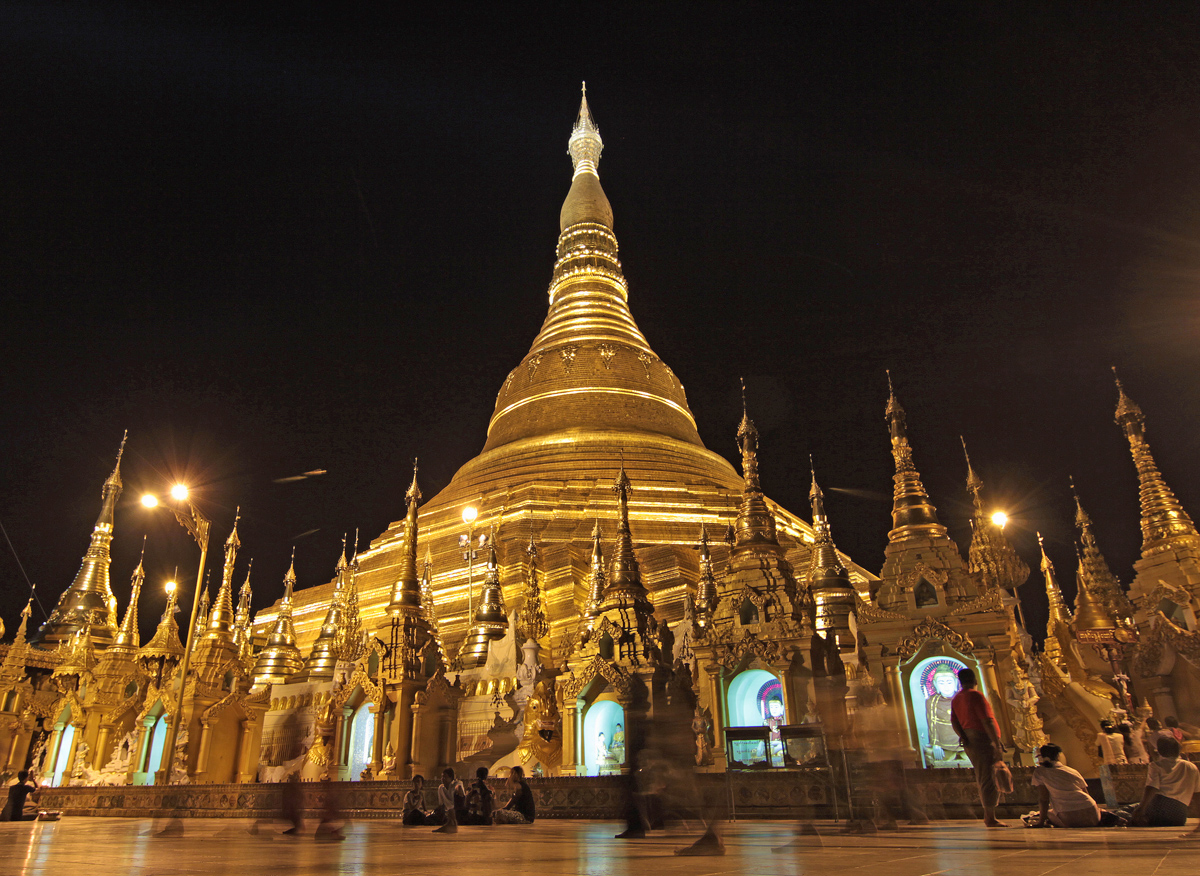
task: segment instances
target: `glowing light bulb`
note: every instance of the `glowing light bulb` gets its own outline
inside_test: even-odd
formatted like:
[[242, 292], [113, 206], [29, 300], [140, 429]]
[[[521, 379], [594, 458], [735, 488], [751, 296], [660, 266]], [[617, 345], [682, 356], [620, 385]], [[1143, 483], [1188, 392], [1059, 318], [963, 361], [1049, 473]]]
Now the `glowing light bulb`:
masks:
[[158, 504], [158, 498], [152, 494], [144, 494], [141, 499], [141, 503], [148, 508], [155, 508]]
[[1002, 511], [996, 511], [991, 517], [991, 521], [997, 526], [1003, 529], [1008, 521], [1008, 515]]
[[165, 590], [168, 595], [173, 594], [176, 588], [176, 582], [172, 580], [165, 583]]
[[170, 492], [173, 499], [180, 501], [187, 499], [189, 492], [188, 488], [182, 484], [177, 484], [172, 487]]
[[473, 523], [477, 519], [478, 513], [477, 509], [472, 506], [466, 506], [462, 512], [462, 518], [465, 524], [469, 524]]

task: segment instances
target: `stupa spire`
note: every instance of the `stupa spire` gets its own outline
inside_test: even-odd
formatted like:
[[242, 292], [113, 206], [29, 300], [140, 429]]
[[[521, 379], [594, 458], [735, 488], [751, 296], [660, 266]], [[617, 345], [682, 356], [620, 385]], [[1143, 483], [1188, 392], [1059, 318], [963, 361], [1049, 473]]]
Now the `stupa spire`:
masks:
[[520, 620], [521, 635], [527, 639], [539, 640], [545, 638], [550, 631], [540, 584], [539, 554], [531, 527], [530, 537], [526, 550], [529, 568]]
[[831, 529], [825, 509], [823, 493], [815, 477], [815, 466], [810, 455], [812, 475], [810, 498], [815, 536], [808, 574], [808, 588], [814, 601], [816, 630], [828, 639], [831, 635], [842, 652], [851, 651], [858, 646], [851, 627], [850, 618], [856, 610], [855, 592], [851, 583], [849, 573], [841, 559], [832, 538]]
[[99, 649], [112, 643], [117, 631], [117, 607], [110, 580], [110, 548], [114, 533], [115, 507], [123, 488], [120, 467], [127, 438], [126, 431], [119, 448], [113, 470], [103, 484], [101, 509], [95, 524], [88, 548], [83, 557], [80, 568], [71, 584], [64, 590], [49, 617], [34, 636], [33, 643], [45, 647], [54, 647], [72, 638], [77, 631], [86, 625], [91, 643]]
[[716, 580], [713, 569], [709, 539], [706, 525], [702, 523], [700, 538], [698, 546], [700, 571], [695, 602], [696, 619], [700, 626], [707, 626], [716, 608], [719, 599]]
[[1129, 442], [1140, 485], [1141, 528], [1143, 538], [1142, 559], [1162, 551], [1170, 543], [1194, 549], [1200, 545], [1200, 535], [1191, 519], [1166, 483], [1157, 466], [1145, 437], [1145, 418], [1141, 408], [1128, 397], [1114, 367], [1113, 371], [1119, 398], [1115, 414], [1115, 423], [1122, 428]]
[[204, 639], [216, 642], [220, 641], [233, 643], [233, 628], [236, 621], [232, 599], [232, 581], [237, 552], [241, 545], [237, 530], [240, 519], [240, 508], [239, 508], [230, 534], [225, 543], [224, 552], [225, 556], [221, 583], [208, 617], [208, 629]]
[[616, 542], [610, 568], [605, 596], [604, 608], [617, 607], [637, 607], [648, 612], [654, 612], [640, 576], [640, 568], [634, 553], [629, 518], [629, 498], [632, 487], [623, 465], [621, 466], [612, 488], [618, 499], [618, 525]]
[[568, 430], [590, 429], [631, 432], [649, 432], [702, 447], [682, 386], [667, 366], [655, 355], [628, 308], [628, 287], [618, 256], [618, 243], [613, 231], [613, 212], [598, 178], [598, 164], [603, 144], [585, 93], [567, 146], [573, 162], [572, 184], [562, 206], [556, 260], [548, 291], [549, 307], [543, 326], [521, 364], [512, 371], [498, 395], [484, 452], [513, 442]]
[[421, 592], [416, 563], [418, 540], [418, 506], [422, 497], [417, 478], [418, 468], [418, 461], [414, 458], [412, 482], [406, 493], [407, 509], [405, 524], [404, 540], [401, 549], [398, 577], [393, 585], [391, 599], [387, 609], [388, 615], [395, 617], [403, 613], [419, 613], [421, 608]]
[[1082, 559], [1084, 576], [1090, 586], [1105, 603], [1110, 611], [1116, 616], [1124, 618], [1132, 618], [1134, 609], [1099, 548], [1090, 516], [1084, 509], [1072, 477], [1070, 484], [1076, 507], [1075, 523], [1080, 533], [1080, 543], [1082, 547]]
[[284, 577], [284, 593], [274, 625], [263, 649], [258, 656], [252, 675], [255, 686], [270, 683], [283, 683], [303, 668], [303, 660], [297, 646], [293, 617], [293, 593], [296, 581], [294, 562], [295, 550], [293, 546], [290, 565]]
[[488, 557], [484, 583], [472, 625], [458, 655], [464, 669], [486, 664], [489, 643], [504, 637], [508, 630], [508, 619], [504, 604], [495, 541], [495, 531], [493, 527], [488, 540]]
[[139, 648], [140, 638], [138, 626], [138, 603], [145, 576], [144, 567], [144, 557], [146, 538], [145, 535], [138, 565], [131, 576], [131, 597], [125, 615], [113, 645], [133, 649]]
[[902, 538], [910, 534], [920, 534], [926, 536], [945, 537], [947, 532], [938, 520], [935, 506], [931, 502], [912, 459], [912, 450], [907, 436], [905, 411], [897, 399], [888, 370], [889, 398], [885, 413], [890, 435], [895, 468], [893, 506], [893, 528], [889, 535], [890, 541]]
[[1044, 577], [1046, 593], [1049, 606], [1049, 617], [1047, 635], [1052, 636], [1054, 625], [1061, 622], [1066, 623], [1071, 620], [1071, 615], [1068, 609], [1059, 584], [1056, 578], [1055, 569], [1044, 548], [1044, 541], [1042, 535], [1039, 531], [1037, 534], [1041, 558], [1040, 567]]
[[569, 140], [568, 151], [572, 159], [575, 177], [588, 172], [598, 178], [598, 166], [603, 145], [599, 130], [592, 117], [587, 101], [586, 82], [583, 82], [580, 109]]
[[742, 382], [743, 415], [737, 431], [738, 445], [742, 460], [743, 480], [743, 497], [735, 528], [736, 534], [735, 552], [761, 544], [778, 545], [775, 520], [767, 504], [761, 487], [757, 454], [759, 434], [753, 422], [749, 417], [746, 402], [744, 381]]
[[239, 599], [235, 617], [234, 632], [234, 643], [242, 650], [248, 649], [250, 642], [251, 610], [252, 590], [250, 583], [253, 558], [251, 558], [248, 564], [245, 578], [239, 592]]
[[604, 595], [607, 588], [607, 578], [601, 542], [602, 536], [599, 520], [596, 519], [592, 534], [592, 549], [588, 587], [588, 600], [584, 610], [584, 617], [590, 620], [600, 615], [604, 600]]
[[343, 538], [342, 548], [338, 561], [335, 565], [336, 573], [332, 597], [324, 619], [304, 666], [309, 679], [322, 680], [332, 678], [335, 666], [339, 656], [338, 641], [345, 620], [347, 579], [348, 575], [345, 560], [345, 538]]

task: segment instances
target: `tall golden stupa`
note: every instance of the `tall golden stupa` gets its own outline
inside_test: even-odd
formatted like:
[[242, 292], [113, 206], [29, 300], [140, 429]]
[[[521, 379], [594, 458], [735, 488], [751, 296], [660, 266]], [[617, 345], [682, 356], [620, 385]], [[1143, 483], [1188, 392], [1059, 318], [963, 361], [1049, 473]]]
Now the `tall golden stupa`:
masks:
[[[452, 658], [469, 629], [470, 608], [479, 606], [484, 580], [483, 551], [475, 561], [470, 600], [468, 596], [468, 563], [459, 539], [469, 532], [461, 514], [468, 505], [478, 509], [477, 534], [494, 527], [505, 605], [519, 606], [531, 535], [539, 551], [554, 656], [564, 636], [572, 634], [588, 599], [587, 586], [596, 524], [605, 543], [616, 537], [617, 505], [610, 486], [622, 464], [633, 486], [629, 511], [643, 578], [660, 617], [672, 622], [683, 615], [683, 591], [698, 580], [700, 526], [721, 534], [736, 519], [744, 481], [724, 458], [704, 447], [680, 381], [644, 338], [629, 308], [629, 289], [620, 264], [612, 209], [600, 182], [598, 169], [603, 143], [588, 104], [586, 90], [567, 146], [575, 172], [559, 218], [560, 232], [548, 296], [548, 314], [528, 353], [502, 381], [482, 452], [460, 468], [446, 488], [419, 509], [420, 539], [432, 556], [432, 585], [439, 629]], [[397, 520], [360, 555], [359, 587], [364, 626], [372, 629], [382, 616], [397, 574], [405, 521]], [[332, 584], [295, 593], [293, 615], [301, 651], [313, 642], [332, 595]], [[809, 524], [771, 502], [782, 543], [796, 568], [806, 568], [813, 531]], [[275, 622], [277, 604], [258, 615], [254, 633], [264, 636]], [[875, 577], [849, 563], [853, 579], [862, 584]], [[722, 563], [728, 548], [716, 543], [713, 558]]]

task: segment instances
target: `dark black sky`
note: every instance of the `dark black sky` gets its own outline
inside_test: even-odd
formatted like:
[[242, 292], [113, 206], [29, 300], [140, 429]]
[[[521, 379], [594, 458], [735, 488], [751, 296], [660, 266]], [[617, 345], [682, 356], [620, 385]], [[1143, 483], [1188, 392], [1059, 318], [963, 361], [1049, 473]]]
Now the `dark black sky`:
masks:
[[[1075, 474], [1113, 568], [1127, 581], [1140, 544], [1135, 473], [1113, 415], [1112, 363], [1148, 416], [1152, 445], [1171, 486], [1199, 514], [1197, 342], [1200, 338], [1200, 28], [1192, 6], [1072, 4], [1019, 11], [996, 5], [561, 4], [547, 13], [517, 4], [438, 6], [439, 14], [281, 9], [31, 2], [0, 7], [0, 263], [4, 290], [1, 519], [48, 609], [77, 568], [122, 429], [131, 431], [112, 571], [122, 605], [142, 532], [151, 533], [145, 630], [162, 604], [157, 586], [177, 563], [190, 574], [196, 553], [176, 524], [135, 505], [140, 490], [183, 476], [195, 482], [223, 540], [236, 505], [243, 506], [243, 556], [255, 556], [258, 605], [275, 598], [294, 536], [302, 586], [328, 580], [341, 532], [361, 526], [366, 540], [400, 515], [411, 456], [420, 455], [427, 498], [481, 447], [496, 391], [531, 343], [544, 315], [560, 206], [571, 177], [566, 142], [584, 78], [607, 146], [600, 173], [614, 208], [634, 314], [652, 345], [682, 379], [706, 444], [732, 458], [740, 374], [746, 376], [768, 493], [797, 512], [806, 509], [808, 453], [817, 456], [838, 544], [868, 568], [879, 569], [886, 539], [892, 467], [883, 421], [888, 366], [908, 413], [916, 461], [947, 525], [966, 546], [961, 432], [993, 502], [1013, 512], [1015, 541], [1033, 566], [1040, 527], [1065, 580], [1074, 577], [1068, 474]], [[0, 545], [0, 610], [11, 630], [27, 587], [7, 545]], [[272, 479], [325, 467], [326, 477], [279, 486]], [[1026, 595], [1031, 617], [1045, 616], [1036, 582]]]

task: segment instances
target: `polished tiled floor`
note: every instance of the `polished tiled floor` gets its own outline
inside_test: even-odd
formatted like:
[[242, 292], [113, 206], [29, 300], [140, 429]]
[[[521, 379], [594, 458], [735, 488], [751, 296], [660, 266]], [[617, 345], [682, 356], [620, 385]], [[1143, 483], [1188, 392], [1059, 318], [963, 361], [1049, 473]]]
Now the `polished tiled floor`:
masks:
[[493, 876], [644, 873], [665, 876], [852, 873], [856, 876], [1045, 876], [1182, 876], [1200, 873], [1200, 835], [1188, 829], [1120, 829], [1077, 831], [1011, 829], [990, 831], [969, 822], [948, 822], [869, 836], [847, 836], [831, 823], [818, 823], [820, 835], [802, 837], [800, 846], [777, 850], [795, 838], [795, 825], [779, 822], [742, 822], [724, 826], [726, 857], [680, 858], [672, 853], [688, 839], [682, 831], [638, 841], [617, 841], [612, 838], [619, 826], [604, 822], [544, 821], [528, 827], [462, 828], [456, 837], [432, 836], [427, 829], [403, 828], [390, 821], [365, 821], [347, 825], [345, 843], [315, 842], [311, 836], [279, 836], [280, 825], [262, 826], [256, 836], [249, 820], [196, 819], [185, 822], [183, 837], [156, 837], [154, 821], [107, 818], [69, 818], [56, 823], [0, 823], [0, 873], [36, 876], [91, 876], [108, 873], [150, 876], [313, 874], [419, 874], [423, 876]]

